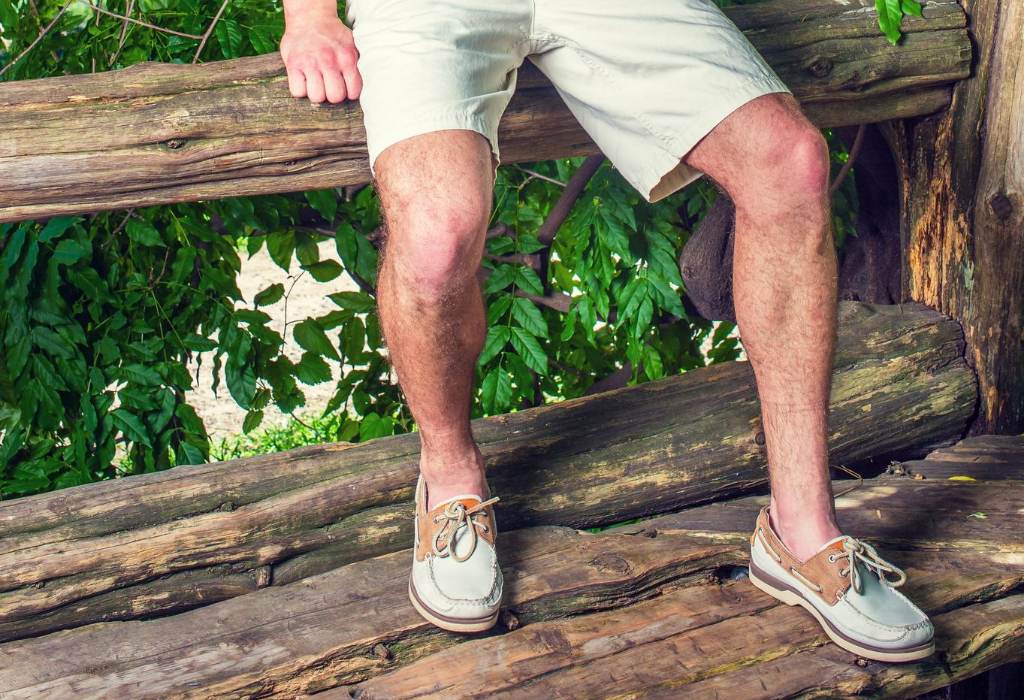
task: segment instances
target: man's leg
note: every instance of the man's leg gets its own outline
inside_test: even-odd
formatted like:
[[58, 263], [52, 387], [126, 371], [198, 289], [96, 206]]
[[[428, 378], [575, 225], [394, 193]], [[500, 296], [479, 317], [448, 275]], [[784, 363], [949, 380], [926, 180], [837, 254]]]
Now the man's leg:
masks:
[[737, 320], [742, 342], [755, 373], [764, 424], [770, 476], [772, 525], [787, 547], [800, 559], [808, 559], [826, 542], [841, 534], [836, 522], [828, 467], [827, 424], [836, 330], [837, 270], [828, 193], [829, 163], [827, 144], [817, 128], [806, 119], [792, 95], [778, 93], [761, 96], [740, 107], [709, 133], [685, 158], [685, 162], [707, 174], [726, 190], [736, 205], [733, 282]]
[[447, 129], [404, 139], [383, 150], [375, 163], [386, 233], [379, 273], [377, 299], [382, 331], [391, 361], [421, 437], [420, 468], [427, 486], [427, 509], [452, 496], [470, 492], [489, 497], [484, 474], [484, 459], [471, 434], [469, 417], [476, 361], [486, 336], [486, 313], [476, 275], [482, 256], [493, 191], [492, 151], [486, 137], [466, 129]]

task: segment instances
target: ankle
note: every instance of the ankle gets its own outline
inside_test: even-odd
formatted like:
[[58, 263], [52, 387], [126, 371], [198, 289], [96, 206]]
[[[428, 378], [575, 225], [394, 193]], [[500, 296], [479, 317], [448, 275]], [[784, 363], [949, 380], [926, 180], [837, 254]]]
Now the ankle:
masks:
[[469, 493], [480, 495], [483, 500], [489, 497], [489, 489], [486, 481], [483, 454], [474, 446], [473, 453], [464, 457], [432, 457], [425, 453], [421, 455], [420, 468], [426, 486], [427, 500], [426, 509], [430, 510], [442, 501], [453, 496]]
[[769, 523], [772, 529], [786, 547], [801, 561], [806, 561], [817, 553], [825, 543], [842, 535], [841, 531], [832, 512], [821, 512], [814, 514], [805, 511], [789, 512], [776, 510], [777, 506], [773, 500], [769, 513]]

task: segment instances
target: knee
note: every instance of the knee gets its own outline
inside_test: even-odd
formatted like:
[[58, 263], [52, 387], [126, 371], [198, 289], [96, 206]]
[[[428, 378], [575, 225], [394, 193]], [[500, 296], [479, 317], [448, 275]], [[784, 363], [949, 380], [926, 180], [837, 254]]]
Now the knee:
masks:
[[762, 149], [761, 153], [752, 157], [751, 185], [736, 203], [738, 207], [757, 208], [762, 214], [780, 213], [803, 207], [804, 203], [820, 202], [827, 192], [830, 178], [830, 156], [827, 142], [819, 130], [806, 120], [801, 120], [787, 128], [779, 138], [773, 140], [771, 147]]
[[406, 206], [395, 230], [389, 223], [385, 245], [386, 255], [394, 256], [395, 269], [407, 284], [420, 296], [443, 297], [453, 288], [463, 285], [468, 277], [475, 275], [479, 267], [489, 215], [489, 202], [478, 202], [460, 198], [458, 202], [446, 203], [434, 201], [420, 202]]

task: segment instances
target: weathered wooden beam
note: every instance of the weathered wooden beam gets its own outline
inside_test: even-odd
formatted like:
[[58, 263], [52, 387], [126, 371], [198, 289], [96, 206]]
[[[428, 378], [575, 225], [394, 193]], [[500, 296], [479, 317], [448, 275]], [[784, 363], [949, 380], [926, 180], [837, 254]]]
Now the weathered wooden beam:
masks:
[[[419, 437], [415, 433], [372, 440], [358, 445], [329, 444], [221, 464], [187, 466], [0, 503], [0, 641], [112, 619], [131, 619], [187, 609], [249, 592], [266, 585], [280, 585], [351, 562], [408, 547], [412, 537], [411, 503], [419, 462]], [[498, 513], [503, 529], [549, 524], [592, 527], [675, 510], [684, 506], [750, 491], [766, 484], [765, 450], [756, 385], [748, 362], [712, 366], [650, 383], [473, 422], [473, 430], [487, 461], [489, 483], [501, 500]], [[831, 398], [830, 447], [832, 461], [843, 464], [893, 455], [916, 457], [932, 446], [955, 442], [978, 399], [973, 377], [963, 358], [960, 327], [923, 305], [875, 306], [842, 301]]]
[[[196, 200], [322, 188], [367, 183], [369, 176], [361, 111], [354, 102], [315, 105], [289, 96], [280, 56], [275, 54], [196, 66], [146, 63], [113, 72], [0, 84], [0, 222]], [[971, 51], [963, 9], [953, 0], [932, 0], [924, 4], [923, 18], [905, 17], [902, 43], [894, 49], [881, 34], [871, 2], [836, 3], [832, 0], [780, 0], [725, 10], [805, 105], [808, 115], [821, 126], [837, 126], [933, 113], [949, 103], [951, 84], [969, 74]], [[499, 129], [504, 162], [509, 163], [591, 154], [598, 151], [544, 76], [527, 60], [520, 73], [518, 88]]]
[[[781, 605], [743, 581], [730, 583], [724, 574], [746, 563], [746, 541], [760, 504], [746, 499], [734, 505], [744, 513], [728, 542], [716, 542], [729, 527], [680, 534], [675, 520], [690, 513], [692, 522], [714, 522], [712, 505], [590, 535], [554, 525], [507, 531], [499, 539], [506, 582], [503, 618], [494, 634], [465, 635], [441, 631], [423, 620], [409, 604], [405, 587], [409, 563], [406, 552], [396, 552], [199, 609], [152, 620], [105, 623], [0, 645], [0, 695], [6, 699], [116, 697], [122, 700], [251, 697], [290, 699], [310, 695], [326, 700], [419, 697], [705, 697], [717, 689], [744, 689], [736, 697], [848, 697], [875, 686], [887, 697], [910, 697], [982, 671], [1024, 652], [1024, 596], [1017, 594], [1024, 579], [1021, 545], [994, 538], [988, 547], [972, 535], [965, 541], [951, 514], [966, 484], [936, 479], [925, 493], [913, 478], [883, 477], [868, 481], [846, 498], [868, 516], [853, 522], [854, 508], [840, 508], [842, 526], [864, 537], [876, 537], [895, 517], [904, 518], [901, 545], [881, 548], [909, 572], [905, 592], [934, 616], [939, 639], [937, 656], [916, 664], [855, 664], [856, 657], [834, 646], [807, 612]], [[1013, 518], [1024, 491], [1019, 475], [988, 495], [989, 521]], [[964, 475], [978, 477], [980, 489], [985, 466], [966, 465]], [[900, 504], [913, 504], [919, 519], [906, 519]], [[1017, 463], [1024, 461], [1024, 438], [1016, 439]]]

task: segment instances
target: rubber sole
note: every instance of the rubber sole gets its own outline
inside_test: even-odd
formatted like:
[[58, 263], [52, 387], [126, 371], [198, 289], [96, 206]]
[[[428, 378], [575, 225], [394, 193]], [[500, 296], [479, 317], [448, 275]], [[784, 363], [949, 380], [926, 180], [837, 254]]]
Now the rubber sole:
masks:
[[456, 632], [475, 632], [487, 630], [494, 626], [500, 613], [500, 609], [495, 611], [491, 616], [484, 618], [474, 618], [466, 620], [458, 620], [434, 611], [421, 602], [415, 592], [410, 578], [408, 588], [409, 597], [412, 604], [419, 614], [433, 624], [445, 630]]
[[792, 591], [778, 588], [758, 577], [756, 567], [750, 561], [749, 572], [749, 579], [754, 586], [776, 599], [790, 606], [801, 606], [812, 614], [832, 641], [842, 648], [871, 660], [887, 662], [907, 662], [923, 659], [933, 654], [935, 649], [934, 642], [926, 646], [903, 651], [885, 651], [870, 647], [860, 645], [836, 633], [813, 605], [802, 596]]

